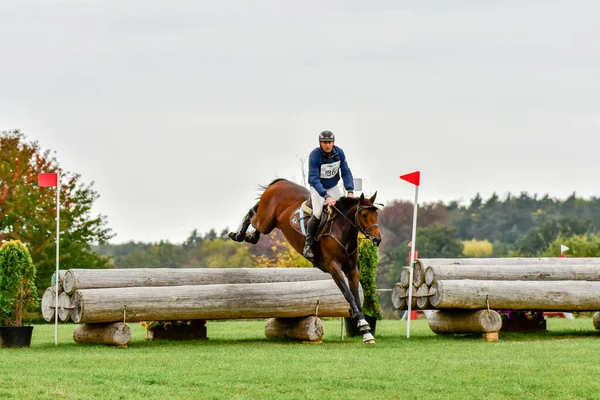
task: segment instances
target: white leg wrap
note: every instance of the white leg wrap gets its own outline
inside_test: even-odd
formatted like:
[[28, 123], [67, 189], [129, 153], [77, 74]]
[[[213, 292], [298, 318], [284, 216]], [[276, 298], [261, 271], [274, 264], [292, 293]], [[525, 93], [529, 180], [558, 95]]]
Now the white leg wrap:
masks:
[[369, 325], [365, 319], [362, 319], [358, 321], [357, 327], [360, 328], [364, 326], [369, 326]]
[[363, 343], [368, 344], [374, 344], [375, 342], [374, 336], [369, 332], [368, 332], [363, 335]]

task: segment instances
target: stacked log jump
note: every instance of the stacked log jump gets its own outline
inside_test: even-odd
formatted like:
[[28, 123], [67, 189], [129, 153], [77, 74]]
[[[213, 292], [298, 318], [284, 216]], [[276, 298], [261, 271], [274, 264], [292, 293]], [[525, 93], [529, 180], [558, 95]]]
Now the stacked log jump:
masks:
[[[304, 317], [349, 317], [349, 306], [330, 275], [317, 269], [297, 268], [260, 269], [248, 268], [143, 269], [113, 269], [107, 270], [73, 269], [65, 271], [61, 278], [62, 291], [59, 296], [59, 317], [63, 314], [79, 325], [74, 336], [75, 341], [84, 342], [110, 343], [122, 346], [128, 330], [122, 326], [127, 322], [156, 321], [197, 321], [223, 319], [270, 318], [287, 319], [276, 324], [272, 323], [266, 330], [267, 336], [287, 336], [303, 340], [321, 340], [322, 330], [315, 321], [305, 322]], [[48, 288], [42, 299], [42, 312], [47, 321], [53, 321], [55, 306], [55, 294], [53, 288]], [[61, 306], [60, 295], [65, 295], [65, 305]], [[310, 327], [310, 333], [295, 325]], [[277, 326], [285, 327], [277, 334]]]
[[[407, 309], [409, 285], [413, 285], [413, 299], [411, 308], [445, 310], [443, 314], [445, 322], [448, 326], [442, 329], [446, 333], [450, 333], [454, 325], [458, 326], [457, 319], [450, 316], [449, 312], [457, 310], [490, 310], [489, 317], [494, 310], [535, 311], [560, 311], [564, 312], [600, 310], [600, 258], [473, 258], [469, 259], [420, 259], [416, 261], [413, 273], [413, 281], [409, 282], [410, 271], [407, 266], [402, 272], [401, 281], [395, 285], [392, 295], [393, 305], [399, 309]], [[436, 327], [430, 325], [434, 331], [439, 330], [439, 312], [435, 312], [434, 321]], [[483, 328], [483, 323], [481, 328], [473, 329], [471, 333], [490, 332], [489, 328]], [[464, 327], [454, 333], [466, 333]]]

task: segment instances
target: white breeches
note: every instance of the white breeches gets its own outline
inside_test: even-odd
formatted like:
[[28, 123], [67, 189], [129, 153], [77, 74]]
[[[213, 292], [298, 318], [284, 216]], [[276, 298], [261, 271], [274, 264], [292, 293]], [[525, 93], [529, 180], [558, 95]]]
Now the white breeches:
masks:
[[[323, 198], [311, 185], [310, 192], [313, 211], [313, 215], [318, 218], [320, 218], [322, 213], [325, 202], [325, 198]], [[337, 201], [341, 196], [342, 198], [343, 193], [339, 185], [338, 185], [326, 190], [329, 196], [330, 196]]]

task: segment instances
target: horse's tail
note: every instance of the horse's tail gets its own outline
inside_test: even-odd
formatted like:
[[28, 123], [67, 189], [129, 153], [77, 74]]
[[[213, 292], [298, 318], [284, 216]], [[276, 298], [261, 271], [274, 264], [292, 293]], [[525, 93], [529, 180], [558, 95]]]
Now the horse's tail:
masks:
[[267, 188], [280, 181], [287, 181], [287, 179], [283, 178], [277, 178], [275, 179], [267, 185], [259, 185], [259, 193], [257, 199], [261, 199], [260, 198], [262, 194]]

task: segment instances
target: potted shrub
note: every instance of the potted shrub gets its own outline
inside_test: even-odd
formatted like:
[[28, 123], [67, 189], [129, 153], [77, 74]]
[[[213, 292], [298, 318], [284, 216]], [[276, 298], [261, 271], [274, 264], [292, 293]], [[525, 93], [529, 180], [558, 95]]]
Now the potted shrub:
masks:
[[28, 250], [23, 243], [17, 240], [4, 242], [0, 248], [0, 346], [5, 347], [30, 347], [33, 326], [23, 326], [23, 315], [26, 308], [35, 306], [39, 304], [39, 299], [35, 283], [36, 270]]
[[[377, 319], [381, 319], [380, 305], [377, 293], [376, 278], [377, 270], [377, 266], [379, 259], [378, 248], [365, 238], [360, 236], [359, 241], [359, 250], [358, 267], [360, 274], [360, 283], [362, 287], [364, 299], [363, 300], [362, 310], [365, 317], [371, 328], [371, 333], [375, 334]], [[357, 323], [355, 319], [346, 318], [346, 332], [348, 336], [361, 336], [356, 325]]]

